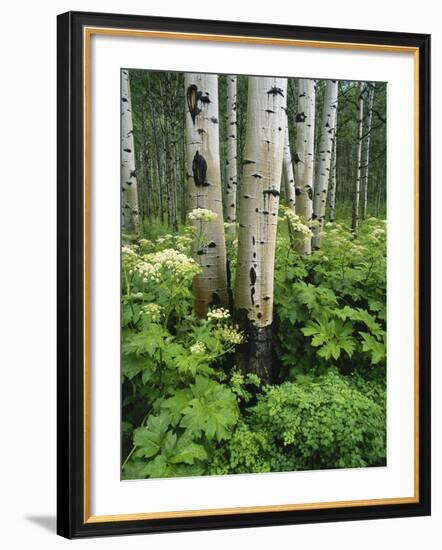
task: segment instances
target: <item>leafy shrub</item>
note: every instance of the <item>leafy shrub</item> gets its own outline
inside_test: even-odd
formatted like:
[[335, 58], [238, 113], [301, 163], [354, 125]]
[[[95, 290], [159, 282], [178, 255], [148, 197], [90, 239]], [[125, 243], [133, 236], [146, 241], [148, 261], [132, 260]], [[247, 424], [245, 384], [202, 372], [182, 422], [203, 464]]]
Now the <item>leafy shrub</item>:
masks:
[[385, 413], [383, 407], [350, 385], [345, 378], [332, 370], [319, 377], [302, 376], [295, 382], [287, 382], [277, 387], [270, 387], [250, 412], [250, 424], [253, 428], [266, 433], [270, 443], [280, 451], [270, 462], [272, 471], [313, 469], [362, 467], [369, 465], [380, 465], [385, 463], [385, 446], [386, 428]]
[[[123, 359], [122, 363], [123, 385], [123, 414], [125, 421], [123, 436], [123, 450], [126, 454], [123, 471], [124, 478], [161, 477], [184, 475], [199, 475], [205, 472], [207, 462], [217, 443], [229, 437], [239, 415], [237, 399], [233, 391], [221, 382], [226, 376], [221, 365], [222, 358], [231, 353], [244, 336], [232, 325], [229, 312], [222, 309], [213, 310], [204, 321], [192, 316], [191, 282], [199, 267], [182, 251], [173, 249], [155, 250], [159, 243], [140, 240], [138, 244], [124, 245], [122, 258], [123, 278]], [[171, 238], [180, 247], [184, 242], [170, 236], [161, 241], [160, 245], [170, 245]]]
[[318, 372], [324, 372], [331, 364], [338, 366], [346, 374], [355, 368], [368, 370], [372, 368], [385, 369], [386, 347], [386, 320], [385, 297], [386, 293], [385, 226], [382, 221], [371, 218], [361, 225], [360, 236], [356, 241], [347, 227], [339, 224], [327, 224], [324, 232], [322, 249], [314, 253], [311, 257], [301, 258], [289, 247], [287, 239], [280, 239], [275, 280], [275, 303], [276, 347], [282, 367], [282, 378], [310, 372], [313, 364]]

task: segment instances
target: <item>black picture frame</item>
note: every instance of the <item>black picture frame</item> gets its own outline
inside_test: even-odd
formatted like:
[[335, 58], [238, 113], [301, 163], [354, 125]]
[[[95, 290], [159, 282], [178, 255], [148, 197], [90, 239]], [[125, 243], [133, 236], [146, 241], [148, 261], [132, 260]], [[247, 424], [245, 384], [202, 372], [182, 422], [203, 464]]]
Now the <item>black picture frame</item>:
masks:
[[[430, 515], [430, 203], [430, 35], [417, 34], [216, 21], [96, 13], [70, 12], [58, 16], [57, 64], [58, 198], [58, 287], [57, 291], [58, 309], [58, 368], [57, 441], [58, 469], [57, 500], [58, 534], [67, 538], [260, 526]], [[418, 268], [419, 278], [418, 298], [419, 363], [418, 378], [419, 395], [418, 419], [419, 439], [418, 498], [416, 502], [330, 508], [223, 514], [202, 516], [89, 522], [85, 514], [84, 405], [88, 397], [84, 382], [84, 279], [85, 267], [84, 122], [84, 27], [100, 27], [224, 35], [341, 43], [350, 47], [354, 44], [383, 45], [414, 48], [419, 62], [417, 82], [419, 93], [419, 122], [417, 139], [419, 146], [418, 240], [419, 244]]]

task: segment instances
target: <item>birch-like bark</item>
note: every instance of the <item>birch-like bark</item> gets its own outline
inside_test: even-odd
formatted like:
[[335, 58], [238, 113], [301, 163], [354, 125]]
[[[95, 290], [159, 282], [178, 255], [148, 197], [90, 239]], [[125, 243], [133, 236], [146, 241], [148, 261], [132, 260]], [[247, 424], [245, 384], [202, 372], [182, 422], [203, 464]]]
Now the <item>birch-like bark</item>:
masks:
[[335, 219], [335, 212], [336, 190], [336, 168], [337, 148], [337, 144], [336, 127], [335, 130], [335, 136], [333, 141], [332, 156], [330, 172], [330, 178], [328, 199], [329, 201], [329, 220], [332, 224]]
[[361, 219], [365, 221], [367, 210], [368, 193], [369, 173], [370, 150], [373, 108], [375, 89], [375, 84], [374, 82], [370, 88], [368, 102], [368, 116], [364, 150], [365, 154], [362, 182], [362, 196]]
[[285, 188], [285, 192], [289, 208], [295, 211], [296, 203], [295, 183], [293, 165], [290, 146], [289, 130], [288, 123], [288, 118], [286, 113], [285, 122], [285, 134], [284, 139], [283, 162], [283, 176]]
[[352, 215], [352, 232], [355, 237], [358, 231], [359, 212], [360, 192], [362, 169], [362, 152], [363, 122], [364, 100], [363, 94], [364, 92], [364, 84], [361, 82], [359, 86], [358, 113], [358, 125], [357, 148], [357, 170], [353, 194]]
[[266, 383], [272, 378], [271, 356], [271, 339], [273, 315], [274, 266], [277, 224], [284, 141], [284, 129], [286, 114], [287, 78], [248, 77], [248, 101], [247, 124], [239, 213], [238, 250], [235, 291], [235, 313], [240, 326], [246, 332], [247, 340], [238, 355], [238, 363], [245, 371], [257, 373]]
[[226, 121], [227, 140], [226, 147], [225, 174], [226, 181], [225, 184], [225, 200], [224, 204], [225, 220], [227, 223], [231, 224], [228, 228], [229, 233], [234, 235], [236, 230], [237, 192], [237, 77], [234, 75], [227, 75], [227, 98]]
[[[296, 212], [307, 225], [311, 225], [313, 210], [312, 204], [313, 192], [314, 156], [315, 111], [315, 81], [311, 79], [302, 79], [299, 81], [298, 102], [296, 120], [296, 132], [295, 173], [296, 195]], [[303, 240], [300, 240], [297, 246], [297, 251], [302, 255], [307, 255], [311, 254], [311, 238], [309, 237]]]
[[193, 281], [196, 314], [201, 317], [205, 316], [210, 306], [215, 305], [228, 306], [228, 297], [225, 241], [222, 204], [222, 194], [220, 168], [219, 140], [218, 75], [186, 73], [184, 78], [186, 102], [186, 176], [188, 187], [189, 210], [206, 209], [217, 214], [213, 221], [190, 220], [195, 229], [195, 236], [193, 250], [194, 259], [202, 269], [202, 273], [196, 276]]
[[332, 154], [333, 143], [335, 135], [337, 112], [338, 90], [338, 81], [328, 80], [325, 82], [323, 111], [320, 131], [321, 131], [318, 150], [319, 157], [318, 172], [315, 181], [313, 200], [313, 220], [317, 223], [313, 226], [312, 249], [320, 249], [321, 245], [321, 235], [324, 223], [327, 197], [327, 192], [330, 175], [330, 169]]
[[139, 229], [139, 214], [136, 172], [134, 148], [132, 114], [130, 90], [129, 74], [128, 70], [121, 70], [121, 172], [120, 170], [122, 199], [121, 202], [121, 219], [122, 231], [125, 233], [138, 233]]

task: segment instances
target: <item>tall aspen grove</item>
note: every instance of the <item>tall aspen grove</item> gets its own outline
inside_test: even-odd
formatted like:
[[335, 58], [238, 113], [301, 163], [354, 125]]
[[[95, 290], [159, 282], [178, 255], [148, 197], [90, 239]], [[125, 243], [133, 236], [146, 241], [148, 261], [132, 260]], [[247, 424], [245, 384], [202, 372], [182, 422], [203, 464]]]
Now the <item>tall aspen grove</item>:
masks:
[[386, 466], [386, 339], [387, 189], [386, 173], [387, 85], [382, 82], [360, 82], [291, 77], [167, 72], [121, 69], [120, 191], [121, 203], [121, 360], [122, 370], [121, 473], [123, 480], [140, 479]]

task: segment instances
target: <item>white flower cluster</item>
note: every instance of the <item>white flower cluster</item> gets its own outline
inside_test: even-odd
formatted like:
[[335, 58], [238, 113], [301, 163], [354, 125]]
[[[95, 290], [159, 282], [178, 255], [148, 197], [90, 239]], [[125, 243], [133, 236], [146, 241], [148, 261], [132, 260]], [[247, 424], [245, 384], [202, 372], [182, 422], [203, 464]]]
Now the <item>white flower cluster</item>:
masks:
[[198, 208], [193, 210], [188, 214], [188, 216], [189, 220], [194, 221], [198, 221], [196, 220], [208, 222], [216, 220], [218, 217], [217, 213], [214, 212], [210, 210], [202, 208]]
[[383, 241], [386, 237], [386, 230], [382, 228], [374, 228], [368, 238], [369, 241], [374, 243], [378, 243]]
[[127, 244], [124, 244], [121, 249], [121, 251], [123, 255], [132, 256], [137, 256], [137, 253], [136, 246]]
[[219, 308], [211, 310], [207, 314], [207, 319], [211, 321], [224, 320], [226, 320], [230, 318], [230, 314], [228, 310], [224, 308]]
[[151, 282], [159, 283], [163, 277], [161, 272], [166, 271], [168, 275], [172, 275], [177, 280], [181, 280], [184, 278], [190, 278], [199, 273], [200, 269], [194, 260], [182, 253], [173, 249], [165, 249], [161, 251], [144, 255], [140, 259], [134, 266], [134, 272], [138, 274], [142, 279], [144, 283]]
[[193, 354], [201, 354], [205, 353], [206, 349], [206, 347], [203, 342], [198, 341], [190, 347], [190, 352]]
[[221, 326], [216, 332], [219, 338], [226, 343], [237, 345], [242, 344], [245, 340], [244, 334], [241, 332], [237, 326], [233, 327], [225, 326]]
[[175, 245], [177, 249], [181, 252], [186, 252], [190, 250], [190, 247], [193, 241], [193, 239], [185, 235], [179, 235], [175, 237]]
[[152, 303], [144, 305], [141, 309], [141, 311], [142, 315], [148, 317], [150, 321], [154, 322], [159, 322], [161, 319], [162, 310], [163, 308], [157, 304], [153, 303]]
[[289, 223], [291, 230], [295, 233], [306, 238], [307, 238], [313, 235], [310, 229], [301, 219], [293, 210], [286, 208], [284, 212], [285, 216]]

